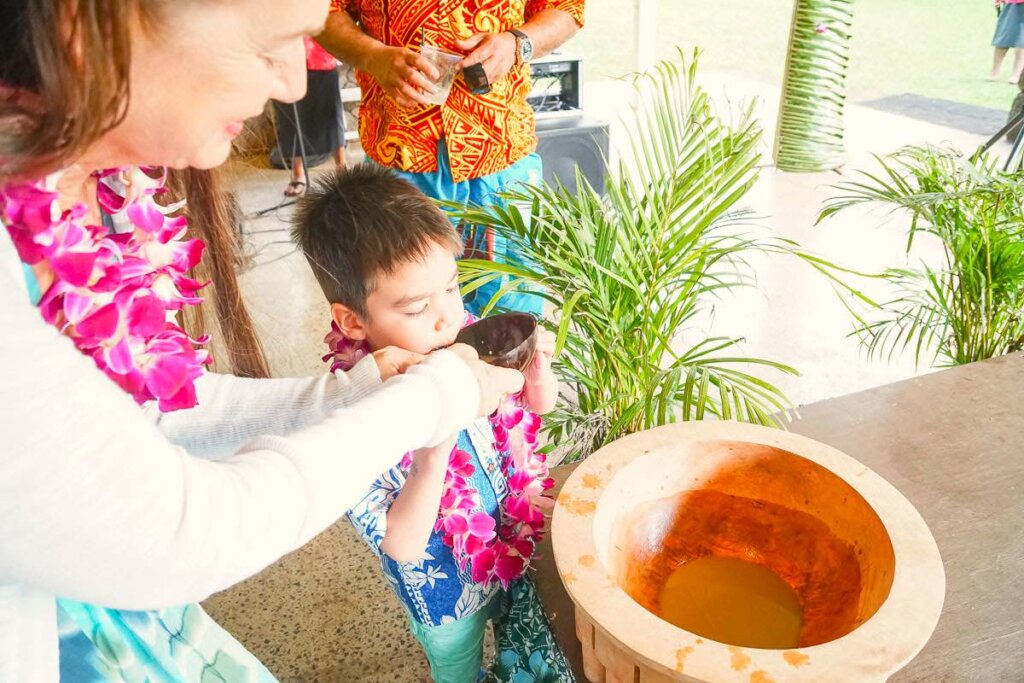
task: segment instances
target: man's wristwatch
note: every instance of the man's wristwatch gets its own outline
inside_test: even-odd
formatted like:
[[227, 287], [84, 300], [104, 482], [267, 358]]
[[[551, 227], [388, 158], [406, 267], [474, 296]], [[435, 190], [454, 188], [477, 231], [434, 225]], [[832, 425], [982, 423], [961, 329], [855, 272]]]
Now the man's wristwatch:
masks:
[[527, 63], [532, 59], [533, 53], [533, 45], [532, 41], [526, 34], [519, 30], [510, 28], [509, 32], [515, 37], [516, 43], [516, 66]]

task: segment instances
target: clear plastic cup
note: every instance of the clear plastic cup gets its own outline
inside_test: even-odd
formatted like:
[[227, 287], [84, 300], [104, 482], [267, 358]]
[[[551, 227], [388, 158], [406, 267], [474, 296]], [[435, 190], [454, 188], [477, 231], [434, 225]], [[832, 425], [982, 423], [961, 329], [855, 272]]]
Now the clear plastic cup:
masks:
[[457, 72], [456, 65], [463, 59], [463, 55], [458, 55], [443, 51], [432, 45], [423, 44], [420, 49], [421, 53], [429, 62], [435, 66], [441, 76], [435, 84], [435, 93], [423, 92], [425, 99], [433, 104], [443, 105], [448, 97]]

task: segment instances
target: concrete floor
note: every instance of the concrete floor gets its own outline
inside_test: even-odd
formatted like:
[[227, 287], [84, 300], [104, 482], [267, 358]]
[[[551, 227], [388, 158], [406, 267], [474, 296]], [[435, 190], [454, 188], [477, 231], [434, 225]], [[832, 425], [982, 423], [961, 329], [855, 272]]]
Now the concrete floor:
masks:
[[[375, 560], [343, 521], [301, 549], [250, 580], [205, 602], [208, 611], [266, 663], [282, 681], [419, 681], [427, 675], [425, 659], [404, 626], [404, 614], [378, 574]], [[789, 260], [773, 258], [756, 263], [760, 288], [725, 298], [714, 307], [715, 333], [745, 336], [743, 351], [793, 365], [803, 374], [798, 377], [770, 377], [799, 405], [891, 382], [916, 374], [912, 357], [888, 364], [866, 359], [848, 335], [852, 321], [823, 279], [809, 268]], [[842, 173], [790, 174], [776, 171], [770, 164], [778, 88], [729, 76], [707, 74], [702, 81], [719, 104], [755, 98], [765, 134], [763, 149], [765, 160], [760, 179], [747, 198], [747, 205], [764, 218], [759, 224], [849, 268], [871, 273], [904, 263], [905, 223], [876, 212], [852, 210], [819, 227], [813, 224], [818, 211]], [[287, 208], [247, 221], [245, 242], [252, 261], [243, 278], [244, 291], [267, 348], [275, 373], [285, 377], [321, 372], [322, 338], [328, 326], [327, 307], [305, 263], [287, 237]], [[852, 105], [847, 118], [849, 169], [870, 168], [872, 153], [882, 154], [911, 143], [948, 143], [969, 150], [984, 140], [981, 136]], [[278, 205], [288, 174], [237, 162], [231, 169], [245, 212]], [[598, 82], [587, 87], [587, 112], [613, 122], [630, 99], [619, 82]], [[620, 136], [613, 127], [613, 145]]]

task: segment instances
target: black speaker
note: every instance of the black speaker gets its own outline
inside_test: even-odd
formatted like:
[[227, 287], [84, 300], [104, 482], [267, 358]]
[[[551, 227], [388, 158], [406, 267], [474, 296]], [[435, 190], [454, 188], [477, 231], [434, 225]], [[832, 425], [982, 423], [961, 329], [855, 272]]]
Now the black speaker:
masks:
[[577, 190], [576, 183], [576, 167], [580, 168], [584, 176], [599, 194], [604, 194], [605, 161], [609, 153], [609, 127], [607, 123], [582, 117], [571, 119], [546, 119], [537, 121], [538, 152], [542, 158], [544, 179], [550, 186], [560, 182], [575, 194]]

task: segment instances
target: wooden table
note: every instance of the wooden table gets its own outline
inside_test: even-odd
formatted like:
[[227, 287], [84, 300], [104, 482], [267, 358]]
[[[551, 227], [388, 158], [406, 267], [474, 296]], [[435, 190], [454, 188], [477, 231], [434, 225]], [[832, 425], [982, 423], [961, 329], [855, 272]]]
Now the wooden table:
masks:
[[[932, 531], [942, 555], [947, 584], [944, 608], [935, 632], [921, 653], [909, 665], [890, 679], [893, 683], [955, 681], [1003, 682], [1024, 681], [1024, 355], [1013, 355], [944, 371], [805, 406], [790, 429], [835, 447], [864, 463], [895, 486], [915, 505]], [[584, 683], [571, 603], [555, 570], [549, 538], [540, 549], [536, 582], [556, 635], [574, 665], [579, 683]], [[555, 467], [556, 494], [574, 467]]]

